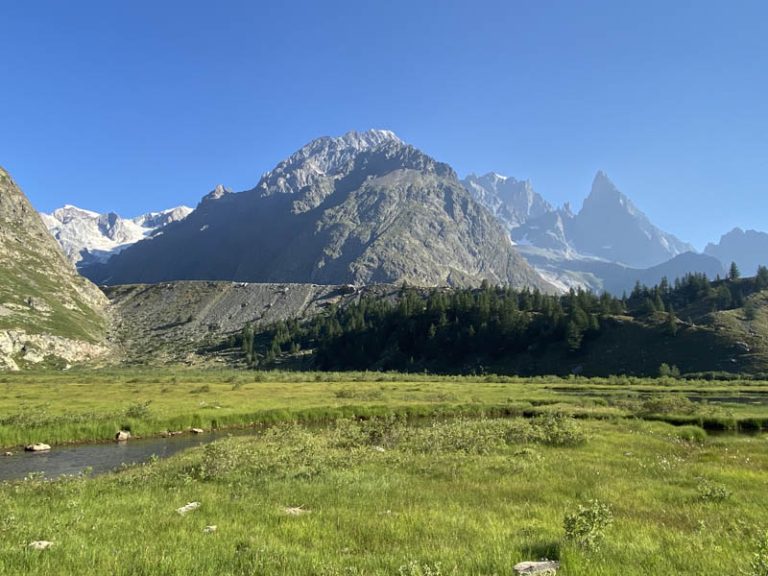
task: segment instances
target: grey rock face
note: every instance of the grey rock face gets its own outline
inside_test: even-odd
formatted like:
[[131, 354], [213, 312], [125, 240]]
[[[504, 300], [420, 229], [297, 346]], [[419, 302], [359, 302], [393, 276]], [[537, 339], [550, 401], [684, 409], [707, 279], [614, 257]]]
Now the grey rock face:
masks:
[[106, 263], [83, 271], [97, 282], [110, 284], [180, 280], [232, 280], [254, 282], [311, 282], [321, 284], [365, 284], [373, 282], [407, 282], [418, 285], [475, 285], [485, 280], [498, 284], [551, 289], [513, 249], [501, 224], [465, 190], [450, 167], [431, 158], [386, 131], [371, 131], [315, 140], [266, 173], [256, 187], [246, 192], [220, 195], [213, 201], [207, 197], [190, 216], [153, 238], [129, 248]]
[[485, 206], [510, 230], [518, 227], [531, 219], [539, 217], [552, 211], [552, 207], [537, 193], [533, 189], [530, 181], [519, 181], [514, 178], [500, 175], [496, 173], [489, 173], [482, 176], [471, 174], [462, 181], [465, 187], [481, 204]]
[[736, 263], [743, 275], [750, 276], [756, 273], [758, 266], [768, 266], [768, 233], [751, 230], [744, 231], [740, 228], [736, 228], [722, 236], [718, 244], [709, 243], [705, 248], [705, 253], [718, 259], [727, 268], [732, 261]]

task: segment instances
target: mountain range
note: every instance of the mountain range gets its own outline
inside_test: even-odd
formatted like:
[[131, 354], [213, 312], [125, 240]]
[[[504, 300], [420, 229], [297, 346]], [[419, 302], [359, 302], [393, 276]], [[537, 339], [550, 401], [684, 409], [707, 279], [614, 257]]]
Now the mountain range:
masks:
[[[516, 247], [544, 278], [564, 290], [573, 287], [581, 287], [598, 292], [605, 291], [618, 295], [631, 290], [638, 281], [647, 285], [656, 285], [664, 276], [671, 280], [692, 273], [706, 274], [710, 278], [725, 274], [725, 265], [714, 249], [698, 255], [691, 245], [653, 225], [650, 219], [600, 170], [594, 178], [591, 190], [577, 214], [568, 205], [553, 209], [527, 182], [523, 183], [494, 173], [481, 177], [470, 176], [464, 182], [476, 199], [494, 212], [505, 225]], [[520, 193], [513, 194], [501, 187], [510, 180]]]
[[[265, 174], [254, 188], [238, 194], [220, 185], [203, 197], [196, 210], [183, 206], [128, 219], [67, 206], [43, 215], [46, 225], [81, 272], [101, 284], [188, 279], [333, 283], [407, 282], [426, 285], [472, 285], [484, 280], [502, 284], [564, 290], [575, 287], [621, 294], [640, 282], [648, 285], [694, 273], [721, 277], [732, 260], [748, 274], [767, 261], [768, 234], [735, 229], [698, 254], [691, 245], [660, 229], [600, 170], [578, 213], [567, 206], [555, 208], [535, 191], [531, 182], [495, 173], [468, 176], [459, 182], [454, 171], [401, 141], [394, 133], [382, 129], [315, 139]], [[171, 226], [190, 216], [189, 223]]]
[[[403, 283], [420, 286], [475, 286], [485, 283], [552, 292], [577, 286], [619, 294], [639, 283], [648, 285], [694, 272], [723, 277], [726, 260], [734, 260], [746, 275], [763, 262], [768, 234], [736, 229], [698, 255], [687, 244], [658, 228], [601, 172], [596, 175], [592, 188], [578, 213], [567, 206], [555, 208], [535, 192], [531, 183], [493, 173], [459, 180], [451, 167], [432, 158], [387, 131], [369, 131], [315, 139], [269, 171], [249, 190], [235, 193], [219, 184], [193, 210], [182, 206], [129, 219], [66, 206], [48, 215], [38, 215], [7, 173], [0, 170], [0, 369], [15, 369], [38, 364], [61, 367], [75, 362], [230, 362], [221, 341], [229, 341], [246, 326], [263, 327], [272, 322], [312, 316], [332, 307], [351, 305], [365, 295], [397, 300]], [[688, 352], [699, 359], [705, 346], [721, 347], [724, 352], [715, 363], [689, 364], [697, 369], [741, 369], [748, 364], [733, 363], [733, 350], [760, 349], [749, 369], [763, 369], [763, 295], [739, 291], [753, 284], [728, 281], [732, 307], [714, 313], [710, 304], [683, 310], [692, 335], [728, 332], [724, 343], [691, 343]], [[624, 327], [655, 342], [659, 316], [638, 317]], [[723, 282], [713, 282], [706, 297], [722, 306]], [[647, 372], [664, 354], [664, 343], [640, 371]], [[624, 349], [613, 361], [618, 366], [633, 352]], [[101, 290], [76, 272], [74, 262], [81, 273], [104, 285]]]

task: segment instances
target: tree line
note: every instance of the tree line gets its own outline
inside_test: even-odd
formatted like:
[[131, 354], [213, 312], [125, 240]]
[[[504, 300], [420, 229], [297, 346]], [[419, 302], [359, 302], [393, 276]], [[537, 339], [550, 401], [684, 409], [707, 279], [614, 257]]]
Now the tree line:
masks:
[[332, 306], [322, 314], [311, 318], [282, 321], [259, 330], [249, 324], [229, 343], [241, 348], [250, 366], [268, 367], [281, 357], [305, 352], [316, 370], [411, 370], [450, 371], [459, 370], [481, 357], [491, 363], [521, 352], [540, 350], [551, 345], [563, 346], [576, 355], [589, 340], [598, 337], [616, 317], [625, 316], [654, 323], [670, 336], [677, 335], [681, 315], [694, 308], [698, 314], [741, 307], [750, 294], [768, 287], [768, 268], [760, 267], [755, 278], [743, 279], [733, 264], [727, 278], [710, 280], [703, 274], [689, 274], [670, 283], [666, 278], [653, 288], [637, 284], [630, 294], [617, 297], [604, 293], [599, 295], [579, 289], [560, 295], [545, 294], [537, 290], [518, 290], [490, 286], [487, 282], [477, 289], [416, 288], [403, 285], [394, 299], [363, 295], [352, 303]]

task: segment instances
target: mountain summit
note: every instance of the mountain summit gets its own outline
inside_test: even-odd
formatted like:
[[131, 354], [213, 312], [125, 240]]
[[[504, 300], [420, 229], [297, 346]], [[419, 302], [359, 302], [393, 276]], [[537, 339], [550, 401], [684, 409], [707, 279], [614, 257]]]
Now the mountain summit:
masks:
[[463, 187], [452, 169], [402, 141], [390, 131], [372, 130], [313, 140], [266, 173], [252, 190], [226, 195], [213, 202], [202, 202], [192, 214], [160, 235], [130, 247], [104, 264], [93, 267], [85, 272], [98, 282], [114, 284], [189, 279], [215, 279], [260, 282], [309, 282], [321, 284], [405, 282], [420, 285], [476, 285], [486, 280], [494, 284], [551, 289], [515, 251], [502, 226]]
[[692, 246], [661, 230], [652, 224], [646, 215], [635, 206], [614, 184], [603, 171], [599, 171], [595, 176], [590, 193], [584, 202], [582, 209], [573, 219], [571, 226], [571, 236], [573, 244], [578, 251], [629, 266], [641, 268], [654, 266], [682, 253], [694, 250]]

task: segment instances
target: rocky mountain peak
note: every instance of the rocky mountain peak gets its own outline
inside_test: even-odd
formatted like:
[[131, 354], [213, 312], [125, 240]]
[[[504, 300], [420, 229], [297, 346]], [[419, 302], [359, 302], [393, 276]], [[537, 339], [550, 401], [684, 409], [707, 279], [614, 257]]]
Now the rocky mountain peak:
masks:
[[233, 193], [230, 189], [221, 184], [217, 184], [212, 191], [207, 194], [201, 199], [201, 204], [202, 202], [213, 201], [218, 200], [228, 194]]
[[410, 145], [406, 144], [390, 131], [382, 130], [370, 130], [365, 132], [349, 132], [339, 137], [321, 137], [304, 146], [263, 176], [257, 186], [248, 193], [263, 197], [282, 194], [293, 195], [293, 210], [298, 213], [308, 211], [316, 207], [343, 182], [342, 189], [362, 183], [361, 179], [385, 174], [394, 170], [416, 170], [457, 177], [448, 165], [436, 161]]
[[601, 170], [596, 173], [593, 181], [590, 193], [586, 199], [582, 210], [598, 205], [601, 206], [607, 206], [612, 205], [621, 207], [631, 212], [638, 211], [626, 195], [624, 195], [607, 175], [606, 173]]

